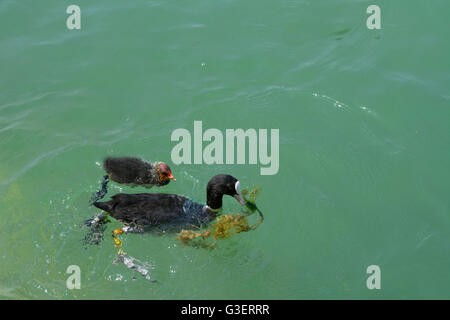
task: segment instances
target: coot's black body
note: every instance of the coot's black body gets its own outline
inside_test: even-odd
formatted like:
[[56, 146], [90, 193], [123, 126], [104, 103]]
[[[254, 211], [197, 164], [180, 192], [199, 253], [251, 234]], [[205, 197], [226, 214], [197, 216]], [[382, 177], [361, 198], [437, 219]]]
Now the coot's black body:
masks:
[[94, 205], [103, 210], [110, 213], [111, 216], [120, 221], [128, 224], [132, 224], [140, 226], [147, 226], [171, 224], [182, 225], [193, 225], [200, 226], [207, 223], [216, 217], [216, 213], [205, 208], [205, 206], [194, 202], [188, 198], [173, 194], [140, 193], [142, 194], [118, 194], [112, 197], [112, 200], [106, 202], [94, 203]]
[[111, 180], [121, 184], [126, 184], [134, 186], [139, 185], [150, 187], [154, 185], [159, 186], [167, 185], [171, 179], [175, 180], [171, 173], [170, 168], [165, 164], [161, 162], [157, 162], [154, 164], [144, 161], [138, 158], [130, 157], [109, 157], [104, 160], [103, 166], [108, 175]]
[[207, 223], [215, 218], [218, 210], [222, 207], [222, 198], [224, 194], [235, 197], [243, 206], [243, 199], [240, 193], [239, 181], [230, 175], [221, 175], [214, 176], [207, 185], [207, 205], [200, 204], [193, 201], [186, 197], [173, 194], [150, 193], [132, 194], [120, 194], [114, 195], [110, 201], [104, 202], [94, 202], [95, 206], [107, 212], [116, 219], [127, 224], [135, 224], [139, 226], [150, 226], [168, 224], [172, 224], [183, 225], [188, 224], [200, 226]]

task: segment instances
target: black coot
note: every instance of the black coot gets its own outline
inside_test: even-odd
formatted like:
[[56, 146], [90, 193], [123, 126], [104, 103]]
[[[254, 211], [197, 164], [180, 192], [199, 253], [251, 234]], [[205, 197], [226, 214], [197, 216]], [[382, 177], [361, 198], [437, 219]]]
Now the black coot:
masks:
[[197, 203], [184, 196], [172, 194], [151, 193], [131, 194], [115, 194], [110, 201], [92, 203], [97, 207], [107, 212], [116, 219], [124, 223], [143, 227], [159, 225], [160, 226], [168, 225], [175, 226], [191, 225], [200, 226], [207, 223], [215, 218], [219, 210], [222, 206], [222, 199], [223, 195], [228, 195], [234, 197], [242, 205], [244, 205], [244, 200], [240, 192], [240, 184], [238, 180], [230, 175], [220, 174], [213, 177], [209, 182], [207, 186], [207, 205]]

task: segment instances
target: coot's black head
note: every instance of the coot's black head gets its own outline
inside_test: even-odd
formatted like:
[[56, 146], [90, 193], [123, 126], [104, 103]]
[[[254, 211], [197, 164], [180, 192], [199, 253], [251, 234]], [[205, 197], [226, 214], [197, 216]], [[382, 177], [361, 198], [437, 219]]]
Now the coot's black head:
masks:
[[209, 182], [207, 186], [207, 205], [212, 209], [216, 210], [222, 207], [222, 195], [228, 195], [233, 197], [242, 205], [244, 205], [244, 200], [241, 194], [240, 189], [240, 183], [237, 179], [230, 175], [220, 174], [213, 177]]
[[157, 171], [159, 175], [159, 180], [163, 182], [166, 181], [171, 180], [169, 179], [176, 181], [176, 180], [173, 175], [172, 176], [171, 170], [167, 164], [163, 163], [159, 163], [158, 165], [157, 163]]

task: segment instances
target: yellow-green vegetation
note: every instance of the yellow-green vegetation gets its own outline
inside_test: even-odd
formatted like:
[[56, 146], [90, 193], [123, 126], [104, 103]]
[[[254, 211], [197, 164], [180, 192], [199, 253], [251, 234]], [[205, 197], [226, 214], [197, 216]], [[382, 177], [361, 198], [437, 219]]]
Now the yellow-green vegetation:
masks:
[[[242, 213], [220, 215], [211, 225], [211, 230], [207, 229], [203, 231], [185, 230], [184, 229], [178, 233], [176, 239], [181, 241], [182, 243], [195, 246], [201, 246], [208, 247], [215, 246], [217, 239], [221, 239], [228, 238], [242, 232], [253, 230], [264, 220], [263, 215], [256, 205], [256, 198], [259, 191], [259, 187], [257, 187], [248, 192], [245, 190], [241, 191], [245, 201], [245, 206], [246, 210]], [[250, 226], [247, 217], [257, 211], [259, 213], [260, 219], [255, 225]], [[210, 237], [212, 235], [213, 244], [206, 244], [205, 240]], [[201, 239], [200, 241], [194, 239]]]
[[247, 218], [239, 213], [239, 214], [235, 215], [231, 214], [220, 216], [212, 226], [214, 239], [218, 239], [225, 238], [229, 237], [241, 232], [250, 230], [249, 229]]
[[200, 236], [203, 240], [205, 239], [211, 235], [211, 232], [208, 230], [203, 231], [205, 232], [196, 232], [192, 230], [186, 230], [182, 229], [180, 233], [177, 234], [177, 240], [179, 240], [183, 242], [188, 242], [196, 238], [200, 238]]

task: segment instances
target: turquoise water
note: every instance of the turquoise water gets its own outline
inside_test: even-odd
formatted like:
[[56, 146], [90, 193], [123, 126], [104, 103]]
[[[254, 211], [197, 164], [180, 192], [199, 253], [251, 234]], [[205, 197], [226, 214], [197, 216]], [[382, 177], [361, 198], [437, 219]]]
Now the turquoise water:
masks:
[[[68, 1], [0, 1], [0, 298], [30, 299], [373, 299], [450, 298], [448, 271], [450, 266], [449, 167], [450, 72], [448, 32], [448, 1], [364, 1], [360, 0], [332, 1], [293, 0], [223, 1], [76, 1], [81, 8], [81, 30], [66, 29]], [[258, 229], [220, 242], [214, 251], [180, 245], [172, 235], [124, 235], [125, 252], [151, 266], [152, 283], [123, 264], [112, 265], [116, 252], [109, 234], [121, 224], [116, 221], [109, 225], [103, 242], [98, 246], [82, 247], [86, 230], [80, 227], [84, 220], [100, 212], [87, 204], [91, 194], [98, 188], [103, 172], [100, 164], [105, 155], [127, 155], [168, 162], [177, 181], [152, 192], [178, 193], [206, 202], [205, 185], [215, 173], [230, 173], [241, 181], [242, 188], [262, 187], [257, 203], [267, 218]], [[175, 165], [171, 159], [171, 133], [179, 127], [193, 131], [194, 120], [202, 120], [204, 130], [214, 127], [224, 132], [230, 128], [280, 129], [280, 165], [277, 175], [260, 175], [260, 165]], [[380, 5], [382, 30], [368, 30], [366, 8], [372, 4]], [[368, 265], [378, 265], [381, 270], [381, 290], [369, 290], [366, 286]], [[81, 290], [69, 290], [66, 285], [68, 265], [78, 265], [81, 270]], [[108, 194], [146, 192], [112, 183]], [[228, 212], [239, 212], [239, 205], [231, 198], [226, 198], [223, 207]]]

